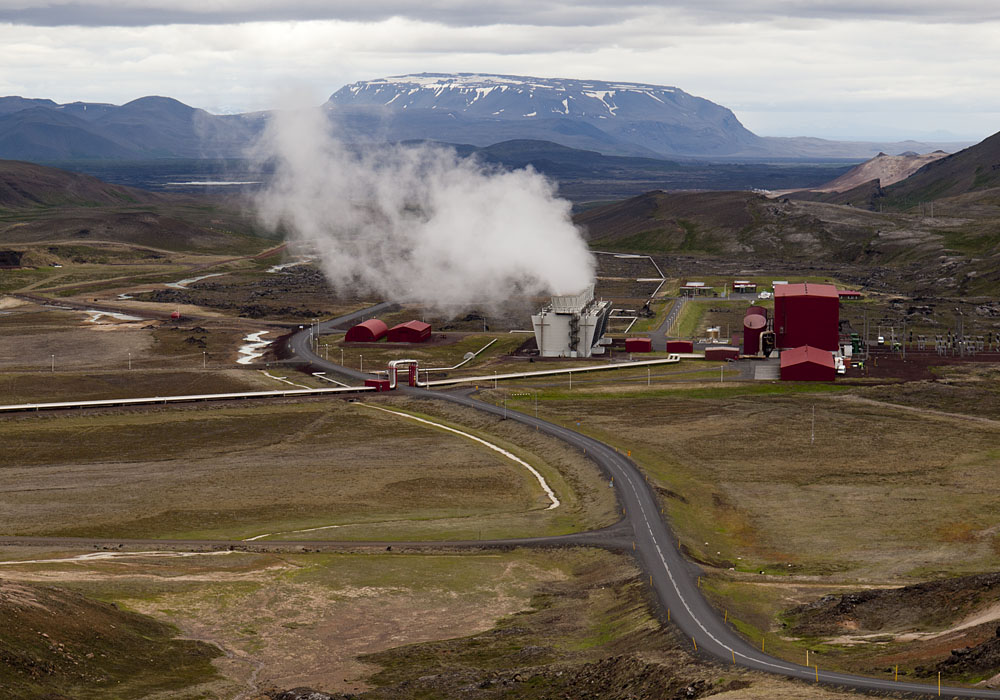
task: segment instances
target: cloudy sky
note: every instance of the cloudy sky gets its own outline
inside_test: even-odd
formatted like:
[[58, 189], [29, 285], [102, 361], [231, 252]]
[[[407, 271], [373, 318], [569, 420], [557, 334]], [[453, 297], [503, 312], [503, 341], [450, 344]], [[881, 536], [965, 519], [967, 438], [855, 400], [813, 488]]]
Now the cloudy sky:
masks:
[[487, 2], [376, 0], [93, 0], [70, 1], [0, 0], [0, 95], [121, 103], [149, 94], [167, 95], [217, 113], [274, 108], [283, 88], [292, 85], [314, 92], [318, 103], [347, 82], [407, 73], [470, 71], [554, 77], [619, 80], [671, 85], [730, 107], [747, 127], [761, 135], [822, 137], [840, 139], [980, 139], [1000, 130], [1000, 4], [992, 0], [751, 0], [683, 0], [653, 4], [603, 0], [491, 0]]

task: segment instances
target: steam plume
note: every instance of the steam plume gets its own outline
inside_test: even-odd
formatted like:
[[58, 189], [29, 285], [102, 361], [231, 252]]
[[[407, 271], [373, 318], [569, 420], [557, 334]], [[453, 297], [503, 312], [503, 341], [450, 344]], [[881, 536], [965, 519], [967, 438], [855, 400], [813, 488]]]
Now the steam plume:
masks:
[[275, 164], [274, 179], [255, 201], [262, 220], [270, 227], [284, 226], [292, 238], [306, 242], [317, 251], [327, 279], [336, 290], [361, 287], [391, 301], [418, 302], [438, 312], [455, 313], [463, 306], [489, 301], [499, 306], [513, 294], [572, 294], [593, 282], [594, 260], [570, 218], [570, 204], [556, 197], [553, 183], [529, 168], [506, 173], [457, 156], [451, 149], [427, 146], [382, 146], [358, 150], [331, 137], [329, 124], [321, 109], [276, 112], [259, 145], [257, 153]]

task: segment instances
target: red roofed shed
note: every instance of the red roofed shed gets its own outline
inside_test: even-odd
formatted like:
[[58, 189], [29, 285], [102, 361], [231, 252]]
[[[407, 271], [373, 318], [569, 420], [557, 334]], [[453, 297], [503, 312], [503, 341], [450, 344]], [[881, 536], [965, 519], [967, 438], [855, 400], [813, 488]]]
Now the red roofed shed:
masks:
[[639, 353], [652, 352], [652, 348], [651, 339], [647, 337], [631, 337], [625, 339], [625, 348], [628, 353]]
[[408, 322], [399, 324], [388, 330], [388, 342], [407, 342], [412, 343], [423, 342], [429, 339], [431, 335], [431, 326], [423, 322], [414, 320]]
[[780, 357], [780, 380], [801, 381], [833, 381], [836, 376], [836, 366], [831, 352], [810, 346], [802, 346], [782, 351]]
[[839, 297], [836, 287], [826, 284], [802, 283], [775, 286], [774, 328], [777, 348], [795, 348], [808, 345], [820, 349], [832, 351], [837, 350], [839, 334]]
[[385, 336], [388, 330], [387, 324], [378, 319], [370, 319], [349, 329], [345, 336], [345, 342], [376, 342]]

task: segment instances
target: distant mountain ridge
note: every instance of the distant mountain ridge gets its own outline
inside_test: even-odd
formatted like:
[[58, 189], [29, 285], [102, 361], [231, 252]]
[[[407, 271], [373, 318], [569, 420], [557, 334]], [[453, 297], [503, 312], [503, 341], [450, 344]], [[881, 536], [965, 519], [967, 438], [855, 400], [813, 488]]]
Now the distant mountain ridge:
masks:
[[[821, 139], [760, 137], [748, 130], [730, 109], [672, 86], [614, 81], [539, 78], [509, 75], [425, 73], [355, 82], [336, 91], [324, 105], [334, 129], [343, 139], [354, 143], [423, 140], [483, 147], [511, 140], [547, 141], [604, 155], [730, 162], [773, 159], [868, 159], [880, 151], [897, 153], [903, 151], [957, 150], [962, 144], [836, 142]], [[120, 105], [78, 102], [59, 104], [51, 100], [0, 96], [0, 158], [42, 161], [231, 158], [242, 158], [270, 117], [268, 112], [216, 116], [168, 97], [148, 96]]]
[[0, 96], [0, 158], [40, 161], [92, 159], [205, 158], [239, 156], [259, 128], [259, 121], [242, 115], [221, 116], [188, 106], [172, 98], [151, 96], [137, 99], [120, 106], [101, 103], [76, 102], [62, 105], [50, 100]]
[[[334, 113], [378, 109], [389, 132], [406, 132], [415, 126], [441, 131], [423, 138], [466, 142], [481, 146], [496, 142], [495, 127], [508, 128], [517, 121], [524, 138], [561, 142], [560, 137], [575, 136], [576, 143], [564, 144], [579, 148], [586, 147], [585, 138], [595, 139], [592, 147], [598, 150], [612, 146], [627, 155], [721, 155], [756, 145], [760, 139], [742, 125], [731, 110], [674, 87], [637, 83], [464, 73], [454, 74], [425, 73], [362, 81], [341, 88], [331, 96], [326, 106]], [[605, 139], [574, 126], [583, 123], [606, 135]]]

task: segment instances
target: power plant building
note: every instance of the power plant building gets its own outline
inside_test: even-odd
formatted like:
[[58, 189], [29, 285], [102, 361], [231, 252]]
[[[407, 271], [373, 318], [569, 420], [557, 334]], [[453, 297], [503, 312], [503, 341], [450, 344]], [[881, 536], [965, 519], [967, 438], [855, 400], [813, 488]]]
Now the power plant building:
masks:
[[382, 321], [378, 319], [370, 319], [350, 328], [347, 332], [344, 339], [345, 342], [376, 342], [385, 337], [388, 331], [387, 325]]
[[826, 284], [802, 283], [798, 284], [781, 284], [774, 287], [774, 298], [775, 304], [773, 324], [777, 348], [797, 348], [806, 345], [833, 352], [838, 350], [839, 328], [839, 295], [835, 286]]
[[412, 320], [412, 321], [401, 323], [388, 330], [387, 335], [387, 341], [394, 343], [400, 342], [407, 343], [415, 343], [424, 342], [430, 339], [432, 330], [430, 325], [422, 321]]
[[836, 365], [832, 353], [826, 350], [808, 346], [804, 346], [782, 351], [780, 358], [780, 379], [787, 381], [833, 381], [836, 377]]
[[599, 343], [606, 330], [612, 302], [594, 299], [594, 286], [591, 285], [580, 293], [573, 295], [553, 296], [550, 304], [531, 317], [539, 354], [543, 357], [591, 357], [595, 352], [595, 346], [599, 346], [595, 354], [602, 354], [604, 349]]

